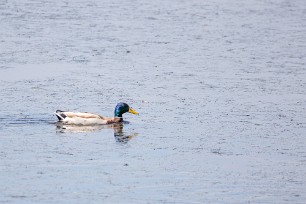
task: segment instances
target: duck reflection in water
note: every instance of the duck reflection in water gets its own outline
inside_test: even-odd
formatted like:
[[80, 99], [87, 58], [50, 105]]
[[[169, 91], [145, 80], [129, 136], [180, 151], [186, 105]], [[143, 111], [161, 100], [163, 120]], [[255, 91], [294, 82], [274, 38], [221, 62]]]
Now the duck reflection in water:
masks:
[[57, 122], [56, 126], [57, 128], [57, 132], [62, 133], [77, 133], [96, 132], [100, 131], [103, 129], [113, 129], [114, 131], [114, 135], [116, 142], [125, 143], [126, 143], [134, 137], [138, 135], [137, 133], [127, 133], [123, 131], [123, 128], [125, 124], [129, 124], [128, 122], [114, 123], [116, 124], [100, 125], [85, 126], [77, 125], [67, 125], [60, 123], [62, 122]]

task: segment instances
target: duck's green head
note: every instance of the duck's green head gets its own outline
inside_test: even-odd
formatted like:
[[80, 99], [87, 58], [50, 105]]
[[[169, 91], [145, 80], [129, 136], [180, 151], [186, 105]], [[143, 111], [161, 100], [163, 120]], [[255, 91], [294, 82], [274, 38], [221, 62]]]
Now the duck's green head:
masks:
[[114, 113], [115, 117], [122, 117], [122, 113], [123, 114], [127, 112], [134, 114], [140, 114], [134, 110], [130, 107], [129, 106], [128, 104], [120, 102], [121, 103], [119, 103], [116, 105]]

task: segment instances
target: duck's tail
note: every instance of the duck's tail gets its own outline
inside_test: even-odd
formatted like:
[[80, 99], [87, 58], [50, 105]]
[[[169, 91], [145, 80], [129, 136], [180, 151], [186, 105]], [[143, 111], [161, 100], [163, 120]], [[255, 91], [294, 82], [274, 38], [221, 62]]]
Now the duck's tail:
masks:
[[55, 114], [59, 121], [62, 121], [67, 117], [64, 113], [64, 111], [58, 110], [55, 112]]

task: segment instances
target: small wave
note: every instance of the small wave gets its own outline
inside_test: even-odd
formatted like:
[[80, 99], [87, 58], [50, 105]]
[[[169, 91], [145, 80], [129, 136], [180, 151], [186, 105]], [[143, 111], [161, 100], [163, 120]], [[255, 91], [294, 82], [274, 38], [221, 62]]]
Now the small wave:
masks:
[[48, 118], [38, 117], [0, 117], [0, 124], [5, 125], [25, 125], [29, 124], [33, 125], [49, 124], [54, 124], [57, 122], [54, 120], [52, 120]]

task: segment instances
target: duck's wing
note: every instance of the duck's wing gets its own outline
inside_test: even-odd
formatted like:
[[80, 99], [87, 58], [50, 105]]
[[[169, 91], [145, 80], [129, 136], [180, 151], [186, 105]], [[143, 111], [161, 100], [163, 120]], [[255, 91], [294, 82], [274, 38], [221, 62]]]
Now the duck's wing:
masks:
[[87, 119], [92, 118], [103, 119], [104, 121], [105, 117], [102, 116], [97, 114], [82, 112], [75, 112], [63, 111], [57, 110], [55, 113], [57, 117], [60, 121], [63, 120], [68, 117], [69, 118], [80, 118]]
[[75, 118], [73, 117], [84, 118], [93, 118], [104, 119], [106, 118], [102, 116], [97, 114], [84, 112], [62, 112], [62, 115], [63, 113], [66, 117]]

